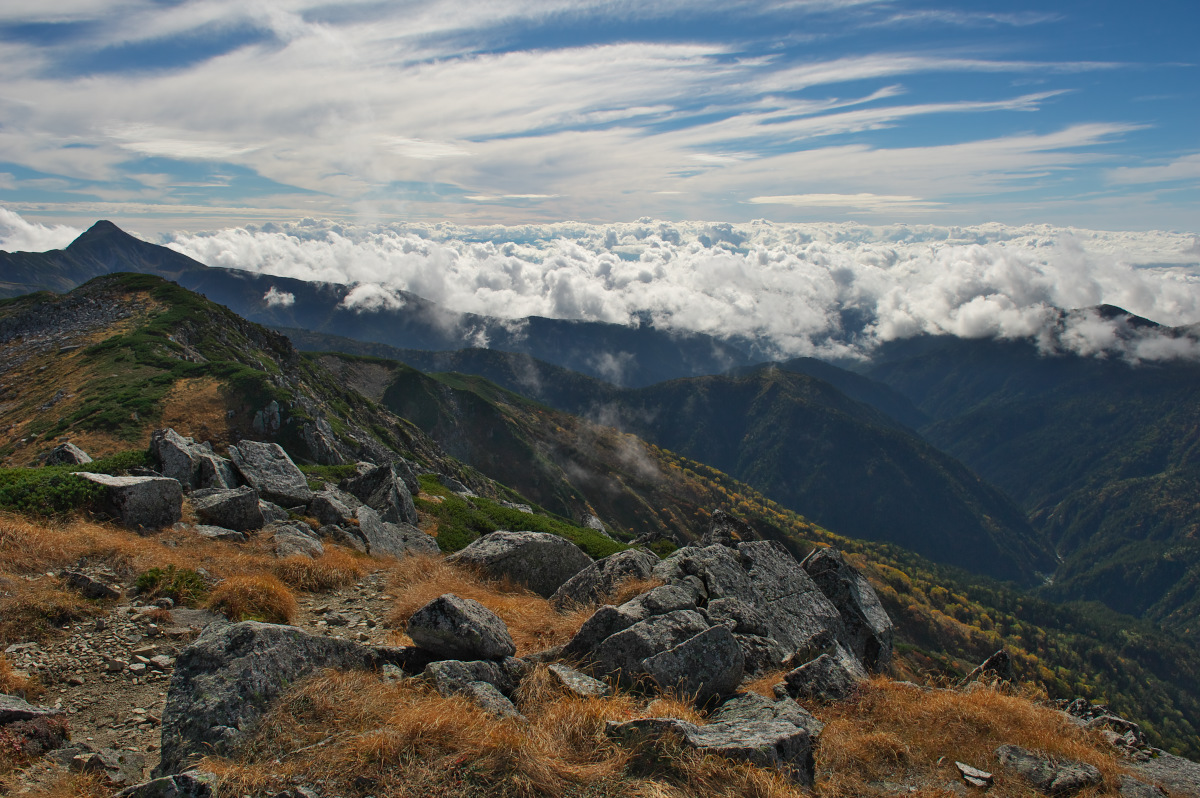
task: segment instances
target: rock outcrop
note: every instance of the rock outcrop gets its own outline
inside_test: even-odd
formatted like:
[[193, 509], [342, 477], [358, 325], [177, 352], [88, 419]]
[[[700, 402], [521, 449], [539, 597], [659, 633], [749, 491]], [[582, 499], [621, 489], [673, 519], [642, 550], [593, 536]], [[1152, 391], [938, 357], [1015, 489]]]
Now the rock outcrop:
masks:
[[516, 648], [503, 621], [497, 616], [478, 602], [449, 594], [444, 594], [421, 608], [409, 618], [406, 630], [416, 645], [438, 657], [446, 659], [469, 660], [501, 658], [512, 656]]
[[846, 637], [839, 638], [869, 671], [880, 672], [886, 669], [891, 659], [894, 629], [893, 624], [867, 580], [845, 561], [840, 552], [831, 548], [821, 548], [810, 553], [800, 565], [838, 609], [846, 630]]
[[649, 579], [660, 559], [655, 554], [643, 549], [629, 549], [608, 556], [589, 564], [557, 588], [550, 598], [556, 608], [562, 609], [575, 605], [588, 605], [613, 593], [622, 583], [636, 579]]
[[55, 447], [45, 458], [44, 464], [48, 466], [71, 465], [80, 465], [93, 462], [93, 458], [77, 446], [69, 442], [64, 442]]
[[394, 523], [405, 523], [414, 525], [419, 522], [412, 496], [412, 492], [404, 479], [404, 473], [398, 465], [390, 464], [373, 468], [365, 473], [342, 481], [339, 485], [340, 489], [351, 495], [378, 513], [383, 521]]
[[313, 495], [304, 476], [284, 450], [278, 444], [244, 440], [229, 449], [230, 458], [245, 482], [256, 490], [261, 498], [279, 504], [284, 507], [307, 506]]
[[162, 475], [179, 481], [185, 490], [201, 488], [217, 488], [224, 489], [236, 487], [238, 483], [237, 475], [230, 461], [215, 455], [209, 442], [197, 443], [191, 438], [181, 436], [172, 428], [156, 430], [151, 437], [149, 450]]
[[261, 528], [266, 522], [257, 492], [252, 487], [243, 486], [235, 489], [206, 489], [193, 492], [191, 498], [193, 508], [198, 518], [205, 523], [241, 532], [251, 531]]
[[566, 582], [592, 563], [591, 558], [577, 546], [564, 538], [549, 533], [526, 531], [496, 531], [482, 537], [450, 557], [450, 561], [472, 566], [495, 578], [507, 577], [526, 586], [543, 597], [549, 598]]

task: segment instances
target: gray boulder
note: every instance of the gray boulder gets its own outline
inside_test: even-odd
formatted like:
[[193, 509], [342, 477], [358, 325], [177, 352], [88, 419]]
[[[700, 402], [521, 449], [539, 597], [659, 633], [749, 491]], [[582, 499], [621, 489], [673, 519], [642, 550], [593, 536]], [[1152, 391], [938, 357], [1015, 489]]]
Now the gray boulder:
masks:
[[259, 510], [262, 515], [264, 520], [264, 524], [284, 522], [288, 521], [290, 517], [288, 511], [272, 502], [266, 501], [260, 498], [258, 501]]
[[71, 569], [65, 569], [58, 574], [68, 586], [86, 598], [93, 599], [112, 599], [119, 598], [124, 594], [118, 578], [116, 574], [110, 572], [105, 574], [93, 573]]
[[305, 422], [302, 427], [302, 436], [308, 448], [312, 461], [322, 465], [340, 465], [345, 464], [346, 460], [341, 453], [337, 444], [336, 437], [329, 422], [325, 418], [320, 418], [315, 422]]
[[229, 461], [216, 455], [209, 442], [197, 443], [191, 438], [182, 436], [172, 429], [160, 429], [151, 434], [150, 453], [159, 466], [159, 471], [165, 476], [178, 480], [186, 489], [207, 488], [234, 488], [238, 483], [236, 473]]
[[861, 574], [847, 563], [841, 553], [831, 548], [813, 550], [800, 565], [838, 610], [847, 632], [846, 637], [840, 638], [868, 670], [882, 672], [891, 662], [894, 628], [891, 620], [882, 606], [875, 591]]
[[384, 663], [379, 652], [340, 638], [311, 636], [294, 627], [252, 622], [207, 626], [198, 638], [177, 656], [162, 719], [162, 759], [157, 772], [159, 776], [181, 772], [190, 757], [210, 754], [225, 755], [252, 729], [278, 695], [302, 677], [321, 668], [377, 669]]
[[1158, 786], [1151, 785], [1122, 773], [1120, 777], [1119, 794], [1120, 798], [1168, 798], [1168, 794]]
[[657, 555], [642, 549], [627, 549], [591, 563], [562, 584], [551, 596], [551, 602], [556, 608], [563, 609], [572, 606], [582, 606], [594, 603], [611, 594], [624, 582], [634, 579], [649, 579], [659, 561]]
[[756, 693], [742, 693], [728, 699], [709, 715], [709, 723], [722, 723], [730, 725], [745, 725], [752, 722], [785, 721], [795, 726], [805, 729], [814, 740], [821, 734], [824, 728], [822, 723], [793, 700], [786, 697], [776, 700], [772, 700]]
[[572, 577], [592, 563], [591, 558], [577, 546], [564, 538], [548, 533], [525, 531], [497, 531], [484, 536], [450, 557], [449, 561], [474, 567], [495, 578], [508, 577], [547, 598]]
[[16, 696], [0, 693], [0, 726], [4, 726], [14, 723], [53, 718], [64, 715], [64, 711], [57, 708], [40, 706], [31, 704]]
[[281, 525], [273, 525], [267, 528], [272, 535], [275, 556], [279, 558], [298, 556], [313, 558], [319, 557], [324, 553], [324, 549], [319, 539], [306, 524], [293, 523]]
[[371, 555], [379, 557], [388, 556], [399, 558], [412, 554], [426, 556], [436, 556], [440, 551], [436, 540], [416, 527], [406, 523], [394, 523], [383, 521], [377, 512], [367, 506], [361, 506], [355, 513], [358, 523], [357, 533], [365, 543], [368, 551]]
[[248, 486], [244, 486], [234, 489], [206, 489], [193, 492], [190, 500], [198, 518], [207, 524], [240, 532], [252, 531], [263, 527], [266, 521], [261, 508], [258, 496], [254, 489]]
[[48, 466], [73, 465], [79, 465], [93, 462], [92, 458], [84, 451], [72, 443], [65, 442], [55, 447], [45, 458], [44, 464]]
[[382, 520], [394, 523], [401, 523], [418, 524], [418, 517], [412, 498], [412, 493], [405, 482], [400, 468], [393, 464], [374, 468], [363, 475], [343, 480], [339, 487], [380, 514]]
[[474, 681], [465, 685], [460, 693], [490, 714], [497, 717], [524, 721], [526, 719], [511, 701], [492, 684], [481, 681]]
[[312, 492], [308, 487], [306, 479], [287, 454], [278, 444], [244, 440], [229, 448], [230, 458], [245, 482], [256, 490], [261, 498], [289, 507], [308, 504], [312, 497]]
[[866, 677], [857, 661], [847, 655], [841, 657], [830, 654], [823, 654], [815, 659], [791, 671], [785, 675], [783, 684], [787, 694], [793, 698], [827, 701], [839, 701], [850, 697], [856, 688]]
[[663, 615], [651, 616], [607, 637], [592, 652], [591, 658], [595, 672], [614, 678], [623, 686], [630, 686], [651, 675], [645, 670], [644, 661], [669, 650], [708, 629], [710, 625], [695, 610], [677, 610]]
[[1100, 771], [1092, 765], [1071, 760], [1055, 760], [1043, 755], [1015, 745], [1003, 745], [996, 749], [996, 755], [1002, 765], [1018, 774], [1035, 788], [1048, 795], [1061, 796], [1071, 796], [1087, 788], [1100, 785], [1104, 780]]
[[324, 525], [341, 525], [355, 517], [354, 511], [359, 506], [359, 502], [349, 494], [327, 485], [325, 490], [314, 494], [308, 506], [308, 513], [315, 517]]
[[127, 528], [153, 530], [169, 526], [180, 520], [182, 508], [182, 489], [178, 480], [162, 477], [123, 477], [85, 472], [75, 472], [78, 476], [100, 485], [107, 489], [99, 510], [120, 521]]
[[639, 668], [663, 690], [674, 690], [680, 697], [690, 697], [698, 706], [704, 706], [717, 697], [732, 694], [741, 682], [744, 669], [744, 659], [741, 648], [731, 632], [725, 626], [713, 626], [674, 647], [643, 660]]
[[780, 770], [802, 785], [812, 786], [815, 767], [813, 752], [814, 741], [806, 730], [785, 720], [768, 720], [733, 723], [711, 723], [699, 726], [673, 718], [650, 718], [623, 722], [607, 721], [605, 732], [607, 736], [637, 747], [648, 745], [657, 747], [668, 739], [674, 739], [685, 746], [706, 754]]
[[321, 539], [368, 554], [367, 542], [362, 537], [358, 528], [354, 526], [324, 525], [319, 528], [318, 534]]
[[443, 660], [432, 662], [425, 667], [422, 677], [431, 681], [440, 694], [447, 696], [462, 692], [470, 682], [485, 682], [494, 686], [505, 696], [511, 696], [529, 668], [523, 661], [511, 656], [500, 660], [481, 660], [475, 661]]
[[502, 619], [477, 602], [450, 594], [444, 594], [421, 608], [409, 619], [406, 631], [417, 646], [445, 659], [475, 660], [480, 659], [492, 659], [512, 656], [517, 650]]

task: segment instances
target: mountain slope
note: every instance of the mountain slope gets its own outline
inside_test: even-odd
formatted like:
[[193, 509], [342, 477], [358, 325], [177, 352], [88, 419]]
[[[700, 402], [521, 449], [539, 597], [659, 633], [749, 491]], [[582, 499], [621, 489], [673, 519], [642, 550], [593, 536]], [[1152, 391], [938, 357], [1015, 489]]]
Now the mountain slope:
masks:
[[1200, 485], [1200, 364], [1185, 360], [1133, 365], [1117, 358], [1097, 359], [1072, 355], [1042, 356], [1031, 343], [928, 338], [888, 344], [866, 372], [906, 394], [933, 419], [920, 430], [931, 442], [957, 457], [1016, 499], [1050, 538], [1065, 561], [1048, 591], [1052, 596], [1099, 600], [1118, 610], [1161, 620], [1182, 631], [1199, 632], [1195, 622], [1200, 604], [1200, 506], [1195, 502]]
[[524, 352], [568, 368], [623, 384], [644, 385], [675, 377], [718, 372], [746, 362], [746, 355], [737, 348], [706, 335], [659, 330], [648, 321], [627, 325], [542, 318], [504, 319], [453, 312], [409, 292], [384, 290], [355, 293], [352, 286], [314, 283], [230, 269], [210, 268], [170, 249], [136, 239], [107, 221], [98, 222], [65, 249], [41, 253], [0, 253], [0, 296], [13, 296], [38, 290], [64, 291], [102, 274], [122, 270], [162, 276], [229, 308], [249, 320], [272, 327], [300, 328], [410, 349], [447, 350], [483, 345], [508, 351]]

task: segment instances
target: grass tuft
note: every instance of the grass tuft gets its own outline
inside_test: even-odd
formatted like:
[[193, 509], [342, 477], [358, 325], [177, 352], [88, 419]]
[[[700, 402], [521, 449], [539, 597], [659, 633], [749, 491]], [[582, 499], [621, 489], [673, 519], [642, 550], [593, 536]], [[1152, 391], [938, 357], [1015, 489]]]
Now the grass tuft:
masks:
[[298, 555], [280, 560], [273, 566], [273, 572], [280, 580], [293, 589], [308, 592], [320, 592], [332, 590], [354, 583], [368, 572], [369, 566], [363, 557], [356, 556], [348, 551], [326, 544], [324, 554], [316, 559]]
[[266, 573], [232, 575], [214, 588], [207, 603], [208, 608], [223, 614], [233, 622], [250, 620], [282, 624], [289, 624], [298, 611], [298, 605], [292, 591], [274, 575]]

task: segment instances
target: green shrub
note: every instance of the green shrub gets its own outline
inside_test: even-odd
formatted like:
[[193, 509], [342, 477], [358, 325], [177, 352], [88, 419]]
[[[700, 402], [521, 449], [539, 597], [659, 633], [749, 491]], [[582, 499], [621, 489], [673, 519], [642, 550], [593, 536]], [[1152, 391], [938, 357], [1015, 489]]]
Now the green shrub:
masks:
[[73, 475], [77, 472], [84, 471], [95, 473], [118, 474], [147, 464], [148, 454], [143, 451], [128, 451], [97, 460], [91, 463], [80, 465], [0, 469], [0, 507], [26, 515], [45, 517], [60, 517], [75, 511], [89, 509], [104, 496], [104, 487]]
[[172, 564], [164, 568], [156, 567], [151, 568], [139, 575], [136, 580], [135, 585], [139, 594], [148, 598], [169, 597], [177, 604], [194, 605], [203, 600], [208, 591], [202, 576], [194, 570], [186, 568], [178, 568]]

